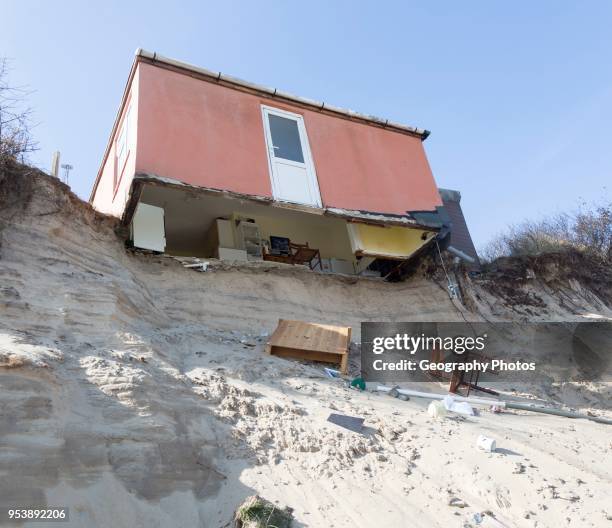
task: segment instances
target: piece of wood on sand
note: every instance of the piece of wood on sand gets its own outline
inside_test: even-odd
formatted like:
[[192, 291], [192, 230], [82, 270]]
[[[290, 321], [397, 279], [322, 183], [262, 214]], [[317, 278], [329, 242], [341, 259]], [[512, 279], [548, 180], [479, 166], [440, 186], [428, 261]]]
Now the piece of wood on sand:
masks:
[[347, 374], [351, 328], [347, 327], [305, 322], [301, 321], [279, 319], [278, 325], [267, 344], [265, 350], [269, 354], [281, 357], [301, 359], [335, 364], [339, 365], [339, 369], [343, 374]]

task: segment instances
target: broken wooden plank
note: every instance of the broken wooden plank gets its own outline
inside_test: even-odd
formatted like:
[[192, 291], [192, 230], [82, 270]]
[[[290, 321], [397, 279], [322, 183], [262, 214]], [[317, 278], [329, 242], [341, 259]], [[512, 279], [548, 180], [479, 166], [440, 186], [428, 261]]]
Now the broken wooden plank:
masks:
[[338, 364], [342, 373], [346, 375], [348, 367], [348, 359], [351, 331], [351, 327], [346, 327], [299, 321], [279, 319], [278, 325], [266, 346], [266, 352], [281, 357], [286, 357]]

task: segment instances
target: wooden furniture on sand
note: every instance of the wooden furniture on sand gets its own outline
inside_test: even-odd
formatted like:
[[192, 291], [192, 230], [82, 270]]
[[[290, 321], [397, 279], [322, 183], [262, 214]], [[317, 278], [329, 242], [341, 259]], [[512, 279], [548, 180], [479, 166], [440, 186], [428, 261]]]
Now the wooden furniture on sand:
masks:
[[299, 321], [279, 319], [278, 325], [266, 346], [266, 352], [271, 355], [338, 364], [341, 372], [347, 375], [351, 327], [329, 325]]

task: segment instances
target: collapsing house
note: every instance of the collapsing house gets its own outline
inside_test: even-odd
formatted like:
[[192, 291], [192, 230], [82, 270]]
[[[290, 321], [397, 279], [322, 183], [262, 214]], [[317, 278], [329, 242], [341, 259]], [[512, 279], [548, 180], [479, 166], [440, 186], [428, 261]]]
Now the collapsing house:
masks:
[[119, 217], [130, 230], [130, 240], [134, 247], [181, 256], [205, 257], [236, 261], [264, 260], [307, 265], [314, 270], [353, 274], [384, 274], [415, 257], [436, 241], [448, 243], [451, 224], [428, 163], [422, 143], [430, 132], [284, 93], [138, 49], [90, 200], [97, 210]]

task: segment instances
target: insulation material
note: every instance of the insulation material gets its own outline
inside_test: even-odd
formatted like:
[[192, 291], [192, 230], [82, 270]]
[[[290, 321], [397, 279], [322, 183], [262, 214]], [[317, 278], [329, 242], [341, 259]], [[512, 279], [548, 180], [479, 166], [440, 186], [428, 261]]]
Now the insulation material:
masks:
[[397, 226], [382, 226], [353, 222], [355, 223], [347, 223], [347, 226], [353, 252], [357, 255], [381, 257], [395, 259], [407, 259], [435, 236], [434, 232], [420, 229]]

